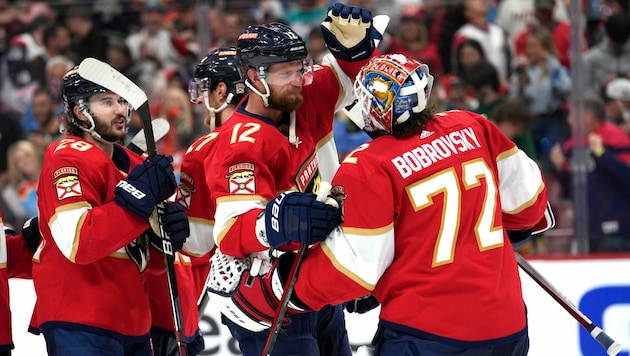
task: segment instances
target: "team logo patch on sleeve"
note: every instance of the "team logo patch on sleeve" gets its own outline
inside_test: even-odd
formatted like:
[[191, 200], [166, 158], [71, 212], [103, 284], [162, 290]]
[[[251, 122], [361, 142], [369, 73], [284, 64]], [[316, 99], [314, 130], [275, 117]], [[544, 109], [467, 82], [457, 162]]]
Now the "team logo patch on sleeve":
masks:
[[74, 197], [82, 196], [82, 191], [78, 175], [78, 169], [75, 167], [62, 167], [57, 170], [53, 173], [54, 179], [54, 183], [56, 190], [58, 199], [61, 200], [69, 198]]
[[176, 195], [176, 202], [189, 211], [191, 204], [192, 194], [196, 192], [196, 188], [194, 186], [194, 181], [193, 177], [188, 174], [184, 172], [181, 172], [180, 177], [180, 184], [177, 190]]
[[228, 168], [228, 174], [225, 176], [228, 180], [229, 190], [230, 194], [256, 194], [256, 189], [254, 172], [255, 166], [251, 163], [238, 163]]
[[177, 190], [176, 201], [178, 203], [184, 208], [189, 210], [191, 205], [191, 202], [192, 194], [195, 190], [190, 188], [185, 183], [181, 183]]

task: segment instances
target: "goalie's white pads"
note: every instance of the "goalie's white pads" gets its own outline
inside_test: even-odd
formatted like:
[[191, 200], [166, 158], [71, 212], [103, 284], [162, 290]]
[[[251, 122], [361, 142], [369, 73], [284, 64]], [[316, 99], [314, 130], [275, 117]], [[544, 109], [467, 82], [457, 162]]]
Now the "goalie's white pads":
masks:
[[[255, 271], [256, 263], [252, 264], [251, 269], [246, 269], [241, 273], [236, 273], [234, 277], [229, 270], [228, 276], [231, 281], [226, 285], [222, 280], [222, 276], [226, 275], [226, 270], [218, 275], [218, 280], [209, 280], [208, 285], [217, 282], [213, 289], [220, 285], [220, 294], [208, 287], [210, 299], [224, 316], [236, 324], [253, 332], [259, 332], [268, 329], [271, 325], [284, 289], [285, 281], [278, 270], [277, 266], [282, 257], [276, 260], [275, 265], [271, 265], [269, 260], [263, 258], [261, 267], [259, 271]], [[306, 311], [305, 307], [296, 304], [290, 301], [287, 310], [288, 314], [300, 313]], [[292, 263], [293, 254], [285, 261]], [[257, 258], [263, 257], [263, 253], [257, 253]], [[211, 275], [215, 267], [211, 264]], [[233, 285], [234, 281], [238, 281], [237, 285]], [[283, 324], [287, 323], [286, 319]]]
[[211, 268], [206, 283], [206, 287], [209, 292], [219, 295], [229, 297], [235, 292], [239, 285], [245, 271], [251, 267], [251, 258], [240, 259], [223, 254], [219, 249], [216, 249], [210, 260]]

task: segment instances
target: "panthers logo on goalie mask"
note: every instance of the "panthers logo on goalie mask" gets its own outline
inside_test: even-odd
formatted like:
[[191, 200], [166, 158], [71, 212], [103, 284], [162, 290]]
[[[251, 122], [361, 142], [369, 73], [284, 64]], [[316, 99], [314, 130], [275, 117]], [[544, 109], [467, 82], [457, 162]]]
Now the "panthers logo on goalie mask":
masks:
[[373, 58], [359, 73], [355, 82], [354, 91], [361, 109], [366, 131], [386, 130], [390, 134], [394, 125], [400, 124], [408, 120], [412, 113], [419, 113], [426, 108], [433, 82], [433, 76], [429, 74], [428, 66], [414, 59], [398, 54], [389, 54]]

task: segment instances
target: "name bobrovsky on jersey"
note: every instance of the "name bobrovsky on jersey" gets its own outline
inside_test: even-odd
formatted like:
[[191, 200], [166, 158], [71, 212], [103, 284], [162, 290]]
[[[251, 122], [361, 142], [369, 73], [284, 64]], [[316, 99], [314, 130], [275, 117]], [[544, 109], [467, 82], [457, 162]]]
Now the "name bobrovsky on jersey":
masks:
[[[409, 177], [413, 173], [421, 170], [430, 166], [436, 162], [457, 154], [471, 150], [480, 148], [481, 146], [475, 135], [474, 130], [470, 127], [449, 133], [438, 137], [427, 143], [422, 144], [397, 156], [391, 160], [403, 179]], [[424, 131], [422, 136], [428, 135], [430, 138], [431, 132]]]

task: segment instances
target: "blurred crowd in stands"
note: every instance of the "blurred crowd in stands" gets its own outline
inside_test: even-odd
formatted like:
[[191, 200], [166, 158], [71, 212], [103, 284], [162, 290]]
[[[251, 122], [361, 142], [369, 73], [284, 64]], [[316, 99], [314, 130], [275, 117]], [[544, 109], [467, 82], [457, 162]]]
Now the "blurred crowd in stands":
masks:
[[[571, 253], [575, 246], [571, 173], [580, 168], [573, 151], [582, 147], [587, 153], [590, 252], [630, 252], [630, 80], [630, 5], [628, 0], [582, 0], [580, 17], [572, 19], [571, 2], [560, 0], [346, 0], [346, 4], [370, 8], [374, 14], [390, 15], [390, 23], [378, 49], [383, 53], [402, 53], [427, 63], [436, 79], [431, 98], [438, 110], [464, 109], [484, 114], [540, 164], [550, 187], [551, 203], [557, 218], [556, 229], [520, 248], [523, 253]], [[226, 0], [222, 1], [152, 0], [52, 0], [48, 1], [0, 0], [0, 206], [7, 224], [18, 227], [37, 212], [35, 194], [43, 151], [51, 142], [60, 138], [58, 117], [63, 111], [61, 88], [62, 76], [87, 56], [106, 61], [143, 88], [148, 95], [153, 117], [168, 118], [172, 129], [157, 148], [162, 153], [174, 155], [176, 163], [181, 161], [182, 152], [196, 139], [207, 132], [201, 112], [188, 101], [187, 85], [196, 64], [209, 50], [222, 46], [236, 45], [237, 36], [249, 25], [275, 21], [287, 23], [306, 40], [311, 58], [318, 63], [327, 52], [319, 27], [332, 0]], [[370, 139], [340, 112], [334, 130], [340, 157]], [[581, 82], [584, 97], [579, 106], [572, 105], [572, 94]], [[129, 138], [142, 127], [137, 117], [132, 121]], [[582, 138], [572, 135], [578, 118], [584, 131]], [[581, 65], [580, 80], [576, 80], [571, 65]], [[595, 243], [600, 236], [607, 236], [605, 245]], [[581, 53], [578, 61], [572, 53]], [[581, 31], [573, 32], [578, 23]]]

